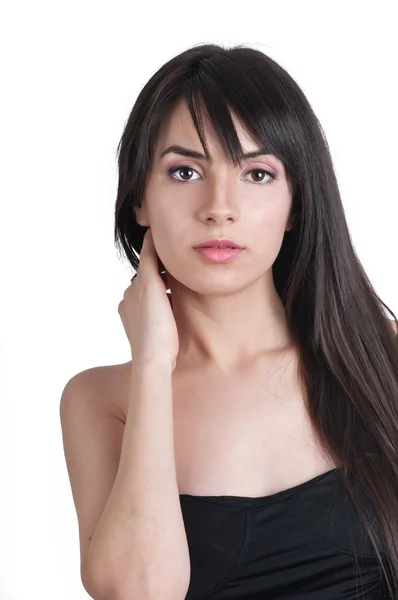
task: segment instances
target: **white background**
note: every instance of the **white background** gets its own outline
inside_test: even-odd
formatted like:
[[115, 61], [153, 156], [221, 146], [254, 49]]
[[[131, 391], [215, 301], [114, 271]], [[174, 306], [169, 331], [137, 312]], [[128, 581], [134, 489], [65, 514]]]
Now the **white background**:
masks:
[[1, 53], [1, 191], [0, 246], [2, 291], [0, 317], [1, 383], [0, 600], [83, 600], [88, 597], [80, 581], [77, 520], [64, 459], [59, 414], [59, 400], [66, 382], [77, 372], [95, 366], [130, 361], [129, 347], [117, 309], [133, 270], [118, 259], [113, 240], [113, 216], [117, 184], [116, 149], [124, 125], [140, 89], [164, 61], [198, 43], [249, 44], [267, 53], [289, 71], [305, 92], [326, 131], [354, 244], [377, 293], [396, 314], [398, 310], [397, 257], [397, 179], [398, 95], [396, 60], [398, 53], [394, 2], [335, 1], [319, 2], [253, 1], [234, 5], [230, 2], [167, 2], [158, 7], [152, 2], [70, 2], [4, 2], [0, 27]]

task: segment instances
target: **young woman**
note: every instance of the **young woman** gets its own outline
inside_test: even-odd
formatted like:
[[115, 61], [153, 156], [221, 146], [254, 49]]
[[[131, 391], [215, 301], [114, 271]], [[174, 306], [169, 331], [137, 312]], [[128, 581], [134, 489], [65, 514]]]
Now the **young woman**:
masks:
[[[94, 599], [228, 600], [296, 599], [315, 600], [398, 598], [398, 353], [396, 317], [375, 292], [353, 248], [325, 135], [302, 90], [282, 67], [258, 50], [242, 46], [198, 45], [171, 59], [156, 72], [138, 95], [119, 144], [119, 181], [115, 215], [115, 240], [136, 272], [119, 305], [119, 313], [131, 347], [131, 362], [91, 369], [75, 375], [66, 385], [60, 402], [65, 453], [79, 524], [82, 582]], [[385, 307], [396, 321], [386, 318]]]

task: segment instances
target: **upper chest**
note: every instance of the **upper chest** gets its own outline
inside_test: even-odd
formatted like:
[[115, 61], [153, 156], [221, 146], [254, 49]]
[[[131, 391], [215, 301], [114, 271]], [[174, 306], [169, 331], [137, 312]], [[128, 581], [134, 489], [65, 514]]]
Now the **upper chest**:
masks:
[[[264, 362], [228, 375], [222, 375], [210, 371], [188, 370], [173, 373], [172, 386], [175, 459], [179, 493], [201, 495], [222, 495], [261, 496], [277, 492], [307, 480], [335, 466], [320, 446], [306, 410], [298, 380], [295, 360]], [[118, 396], [123, 412], [128, 413], [126, 394]]]

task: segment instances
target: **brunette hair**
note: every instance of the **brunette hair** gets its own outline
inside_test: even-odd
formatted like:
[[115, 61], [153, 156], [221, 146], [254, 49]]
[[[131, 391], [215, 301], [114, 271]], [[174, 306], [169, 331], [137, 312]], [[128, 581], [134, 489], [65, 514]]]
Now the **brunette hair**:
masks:
[[[211, 161], [202, 125], [202, 109], [209, 115], [229, 162], [240, 165], [242, 149], [230, 115], [231, 109], [262, 147], [282, 160], [293, 191], [292, 214], [296, 216], [293, 229], [285, 233], [281, 249], [273, 265], [274, 284], [285, 308], [291, 335], [299, 351], [299, 372], [310, 418], [325, 449], [341, 467], [344, 484], [367, 531], [387, 584], [390, 598], [398, 600], [398, 537], [398, 348], [397, 337], [383, 307], [397, 320], [395, 315], [376, 293], [355, 251], [349, 232], [326, 136], [304, 93], [291, 76], [276, 62], [261, 51], [242, 45], [229, 48], [211, 44], [200, 44], [182, 52], [161, 66], [141, 90], [125, 126], [117, 151], [119, 172], [114, 233], [116, 245], [136, 271], [146, 228], [137, 224], [133, 208], [141, 206], [159, 125], [180, 99], [185, 101], [207, 158]], [[358, 486], [362, 487], [373, 505], [380, 528], [376, 530], [354, 493]]]

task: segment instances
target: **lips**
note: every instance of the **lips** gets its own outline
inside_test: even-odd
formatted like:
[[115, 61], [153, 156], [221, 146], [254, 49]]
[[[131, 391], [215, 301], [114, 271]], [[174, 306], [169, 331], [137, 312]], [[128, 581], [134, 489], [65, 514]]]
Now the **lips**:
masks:
[[203, 246], [195, 249], [195, 251], [199, 253], [205, 261], [220, 264], [230, 262], [234, 260], [243, 252], [243, 248], [232, 248], [222, 247], [224, 248], [204, 247]]
[[214, 239], [210, 239], [212, 240], [207, 240], [203, 242], [199, 245], [194, 247], [195, 249], [200, 248], [216, 248], [221, 249], [225, 248], [236, 249], [243, 249], [240, 245], [232, 240], [220, 239], [222, 240]]

